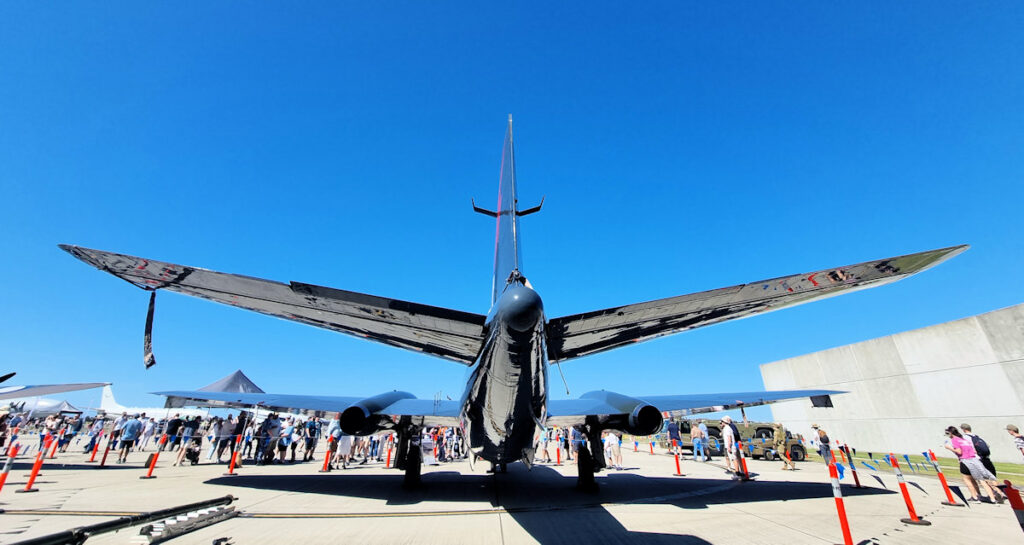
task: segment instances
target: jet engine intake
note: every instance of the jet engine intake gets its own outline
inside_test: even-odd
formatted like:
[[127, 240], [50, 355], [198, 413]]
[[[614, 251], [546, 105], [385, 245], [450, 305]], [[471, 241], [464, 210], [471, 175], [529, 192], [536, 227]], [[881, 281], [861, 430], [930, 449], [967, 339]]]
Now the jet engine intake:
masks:
[[378, 414], [383, 410], [394, 403], [402, 399], [412, 399], [416, 397], [407, 392], [393, 391], [361, 400], [342, 411], [340, 419], [340, 426], [343, 432], [350, 435], [366, 435], [391, 427], [395, 424], [388, 415]]

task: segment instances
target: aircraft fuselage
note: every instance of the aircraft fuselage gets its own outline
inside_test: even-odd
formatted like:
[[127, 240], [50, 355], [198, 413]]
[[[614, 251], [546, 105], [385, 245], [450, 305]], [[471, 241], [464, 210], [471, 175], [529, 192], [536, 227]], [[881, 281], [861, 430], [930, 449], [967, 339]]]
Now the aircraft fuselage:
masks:
[[536, 426], [542, 425], [546, 416], [547, 392], [547, 365], [543, 305], [540, 296], [522, 281], [513, 279], [492, 307], [487, 324], [487, 336], [479, 357], [472, 370], [463, 399], [462, 420], [471, 451], [478, 457], [495, 463], [507, 463], [531, 457]]

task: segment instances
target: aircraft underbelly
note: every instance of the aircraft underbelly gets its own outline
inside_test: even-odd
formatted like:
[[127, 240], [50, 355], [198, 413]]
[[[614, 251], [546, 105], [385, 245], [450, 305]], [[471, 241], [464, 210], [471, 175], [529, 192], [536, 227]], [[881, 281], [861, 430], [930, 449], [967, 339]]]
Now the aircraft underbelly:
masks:
[[494, 333], [487, 339], [480, 360], [473, 373], [466, 399], [466, 431], [471, 449], [477, 457], [496, 463], [507, 463], [522, 459], [532, 447], [537, 422], [541, 422], [545, 415], [547, 374], [543, 338], [543, 326], [523, 332], [510, 331], [503, 327], [493, 327]]

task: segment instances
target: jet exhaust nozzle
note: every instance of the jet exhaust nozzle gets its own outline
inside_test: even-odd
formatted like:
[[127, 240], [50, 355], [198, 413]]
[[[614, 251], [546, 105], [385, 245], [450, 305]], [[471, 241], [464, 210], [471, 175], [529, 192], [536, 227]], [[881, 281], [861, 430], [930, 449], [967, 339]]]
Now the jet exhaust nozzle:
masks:
[[585, 393], [580, 397], [599, 400], [614, 408], [616, 412], [612, 414], [598, 415], [600, 426], [604, 429], [615, 429], [624, 431], [632, 435], [652, 435], [661, 431], [663, 424], [663, 416], [658, 408], [641, 400], [613, 392], [603, 390]]
[[362, 400], [345, 409], [340, 416], [340, 426], [343, 432], [349, 435], [367, 435], [390, 427], [393, 423], [388, 415], [378, 413], [401, 399], [416, 399], [410, 392], [392, 391], [368, 398]]

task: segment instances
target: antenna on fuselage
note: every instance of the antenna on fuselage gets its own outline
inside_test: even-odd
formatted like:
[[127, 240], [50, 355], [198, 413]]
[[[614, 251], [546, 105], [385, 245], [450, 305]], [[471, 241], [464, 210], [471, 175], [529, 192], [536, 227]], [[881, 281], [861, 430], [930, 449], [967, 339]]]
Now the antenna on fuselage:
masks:
[[562, 370], [560, 361], [556, 361], [555, 364], [558, 369], [560, 375], [566, 390], [566, 395], [571, 395], [567, 383], [566, 379]]

